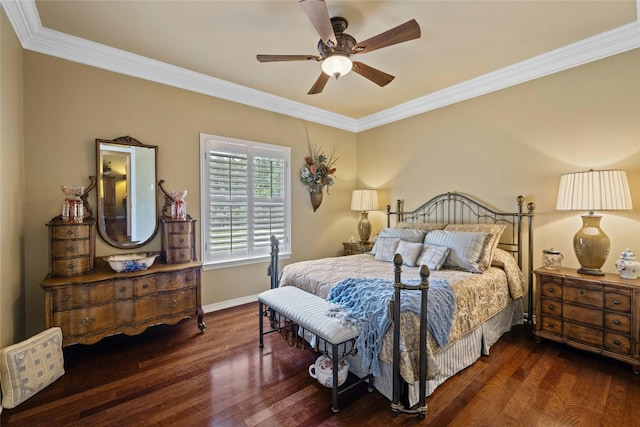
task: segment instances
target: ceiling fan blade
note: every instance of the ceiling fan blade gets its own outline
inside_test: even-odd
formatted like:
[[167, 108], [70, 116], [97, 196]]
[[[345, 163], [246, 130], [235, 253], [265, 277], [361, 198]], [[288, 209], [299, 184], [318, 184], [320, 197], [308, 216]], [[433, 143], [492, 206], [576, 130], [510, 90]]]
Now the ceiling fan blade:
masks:
[[330, 77], [330, 76], [326, 74], [322, 71], [321, 73], [308, 93], [309, 95], [321, 93], [322, 92]]
[[310, 55], [279, 55], [263, 54], [256, 55], [258, 62], [265, 62], [288, 61], [292, 61], [313, 60], [320, 61], [322, 58], [318, 56]]
[[329, 41], [335, 46], [337, 45], [337, 41], [329, 15], [325, 0], [300, 0], [299, 2], [311, 22], [320, 36], [320, 37], [325, 44], [329, 45]]
[[354, 61], [352, 71], [370, 80], [378, 85], [382, 87], [386, 85], [392, 81], [395, 77], [391, 75], [378, 70], [360, 62]]
[[354, 53], [366, 53], [378, 49], [396, 44], [415, 39], [420, 38], [421, 34], [420, 28], [417, 22], [413, 19], [378, 35], [361, 42], [356, 45], [353, 50]]

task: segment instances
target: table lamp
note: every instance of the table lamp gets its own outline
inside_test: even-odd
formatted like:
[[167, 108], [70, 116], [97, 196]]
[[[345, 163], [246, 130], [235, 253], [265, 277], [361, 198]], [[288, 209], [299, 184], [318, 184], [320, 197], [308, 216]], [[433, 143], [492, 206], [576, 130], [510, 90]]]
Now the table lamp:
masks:
[[379, 209], [378, 199], [378, 195], [376, 190], [363, 189], [365, 190], [354, 190], [352, 194], [351, 210], [361, 212], [361, 218], [358, 225], [358, 229], [360, 240], [361, 242], [366, 243], [371, 235], [371, 225], [368, 219], [368, 211]]
[[605, 274], [600, 270], [608, 256], [610, 248], [610, 240], [600, 227], [601, 216], [594, 215], [594, 211], [611, 210], [632, 210], [632, 204], [629, 186], [625, 171], [615, 170], [591, 170], [580, 172], [569, 173], [561, 176], [556, 207], [557, 210], [588, 211], [588, 215], [582, 215], [583, 226], [574, 236], [574, 250], [580, 266], [578, 273], [601, 276]]

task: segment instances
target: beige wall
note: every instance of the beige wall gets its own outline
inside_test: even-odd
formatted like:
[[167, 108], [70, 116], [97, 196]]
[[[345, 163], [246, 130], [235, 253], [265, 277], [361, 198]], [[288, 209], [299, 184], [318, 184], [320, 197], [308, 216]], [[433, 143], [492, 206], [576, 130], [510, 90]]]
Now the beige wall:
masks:
[[[473, 195], [499, 209], [515, 210], [516, 195], [522, 195], [536, 204], [534, 266], [540, 265], [542, 249], [554, 247], [565, 254], [564, 266], [579, 267], [572, 248], [573, 235], [581, 226], [580, 212], [555, 212], [555, 205], [560, 174], [590, 169], [620, 168], [627, 171], [635, 210], [622, 212], [602, 212], [601, 226], [611, 239], [611, 253], [603, 269], [617, 274], [614, 264], [620, 253], [628, 246], [640, 254], [640, 49], [562, 72], [359, 134], [358, 139], [358, 181], [370, 187], [385, 189], [389, 200], [403, 199], [408, 209], [416, 208], [429, 197], [442, 192], [457, 191]], [[381, 228], [384, 215], [370, 214], [377, 228]]]
[[[27, 318], [28, 331], [35, 332], [43, 327], [43, 296], [39, 283], [47, 273], [47, 232], [45, 224], [58, 213], [63, 198], [60, 185], [88, 185], [88, 175], [95, 175], [95, 138], [112, 139], [119, 136], [130, 135], [145, 143], [159, 146], [158, 177], [165, 180], [167, 189], [187, 189], [188, 214], [200, 220], [199, 186], [199, 132], [288, 146], [292, 147], [292, 197], [293, 259], [297, 260], [337, 254], [346, 238], [355, 231], [357, 215], [349, 210], [351, 190], [355, 187], [356, 171], [356, 135], [350, 133], [230, 102], [94, 68], [31, 52], [24, 52], [24, 78], [27, 206], [30, 213], [25, 224], [27, 270], [26, 274]], [[267, 262], [248, 266], [206, 271], [202, 275], [202, 305], [214, 304], [254, 295], [268, 287]], [[335, 147], [339, 157], [336, 183], [325, 196], [321, 206], [315, 214], [311, 207], [307, 190], [298, 180], [298, 172], [308, 151], [305, 126], [312, 141], [327, 151]], [[96, 255], [102, 256], [118, 252], [97, 238]], [[160, 241], [157, 236], [144, 250], [160, 250]], [[89, 199], [95, 208], [95, 193]]]
[[[168, 188], [188, 189], [188, 212], [199, 220], [198, 134], [202, 132], [291, 146], [293, 178], [293, 261], [339, 254], [343, 240], [355, 233], [358, 214], [349, 211], [350, 193], [355, 187], [383, 188], [383, 201], [404, 198], [408, 207], [415, 206], [431, 195], [444, 191], [459, 191], [471, 194], [499, 209], [513, 210], [518, 193], [537, 204], [535, 257], [539, 264], [541, 249], [553, 246], [567, 254], [565, 265], [578, 266], [571, 254], [571, 238], [580, 225], [579, 213], [555, 213], [554, 206], [559, 174], [589, 168], [622, 168], [628, 171], [636, 207], [633, 212], [605, 213], [602, 226], [612, 239], [612, 254], [604, 269], [612, 272], [616, 255], [628, 245], [640, 253], [640, 89], [637, 77], [640, 66], [640, 53], [633, 51], [361, 133], [357, 135], [273, 113], [29, 52], [24, 53], [24, 119], [26, 208], [28, 213], [24, 224], [26, 317], [28, 334], [43, 328], [43, 302], [39, 282], [47, 272], [47, 239], [45, 223], [57, 214], [62, 197], [60, 184], [86, 184], [95, 167], [94, 139], [129, 135], [159, 147], [159, 177], [166, 180]], [[203, 305], [214, 305], [251, 296], [267, 287], [266, 262], [256, 265], [209, 271], [203, 273]], [[335, 146], [339, 157], [337, 182], [316, 213], [312, 211], [306, 189], [297, 181], [297, 173], [307, 151], [305, 126], [313, 141], [327, 150]], [[383, 213], [371, 213], [375, 233], [383, 226]], [[98, 240], [98, 257], [116, 251]], [[158, 237], [145, 250], [159, 250]]]
[[0, 7], [0, 196], [0, 348], [13, 343], [23, 336], [25, 326], [23, 260], [24, 192], [23, 143], [22, 56], [22, 49], [3, 10]]

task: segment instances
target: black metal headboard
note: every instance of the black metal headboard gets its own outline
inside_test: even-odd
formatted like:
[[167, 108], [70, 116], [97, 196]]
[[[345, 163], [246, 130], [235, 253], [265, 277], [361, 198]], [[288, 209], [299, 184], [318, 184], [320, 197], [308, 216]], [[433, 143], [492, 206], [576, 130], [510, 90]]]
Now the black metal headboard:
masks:
[[[391, 210], [391, 206], [387, 205], [387, 226], [391, 228], [391, 216], [396, 215], [396, 222], [461, 224], [504, 224], [506, 227], [500, 242], [499, 247], [511, 253], [516, 259], [519, 266], [528, 276], [529, 305], [528, 310], [529, 319], [532, 319], [533, 289], [533, 218], [536, 204], [530, 202], [525, 206], [524, 196], [516, 197], [517, 207], [517, 212], [500, 212], [485, 205], [465, 195], [453, 192], [448, 192], [436, 196], [412, 211], [404, 211], [401, 200], [397, 201], [395, 212]], [[526, 247], [528, 256], [523, 264], [523, 254]], [[526, 242], [524, 231], [523, 219], [526, 219]]]

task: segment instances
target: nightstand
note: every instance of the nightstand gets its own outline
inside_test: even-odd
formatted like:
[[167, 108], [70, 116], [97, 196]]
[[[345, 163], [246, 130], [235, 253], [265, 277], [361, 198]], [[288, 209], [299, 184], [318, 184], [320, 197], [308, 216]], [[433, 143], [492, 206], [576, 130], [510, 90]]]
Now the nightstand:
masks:
[[640, 279], [622, 279], [616, 274], [606, 274], [602, 276], [581, 275], [574, 269], [562, 268], [558, 270], [549, 270], [540, 268], [534, 271], [536, 278], [536, 320], [535, 335], [537, 339], [548, 339], [631, 364], [634, 373], [640, 373]]
[[352, 243], [348, 242], [343, 242], [344, 251], [344, 255], [347, 256], [351, 255], [362, 254], [370, 252], [373, 247], [373, 242], [356, 242]]

